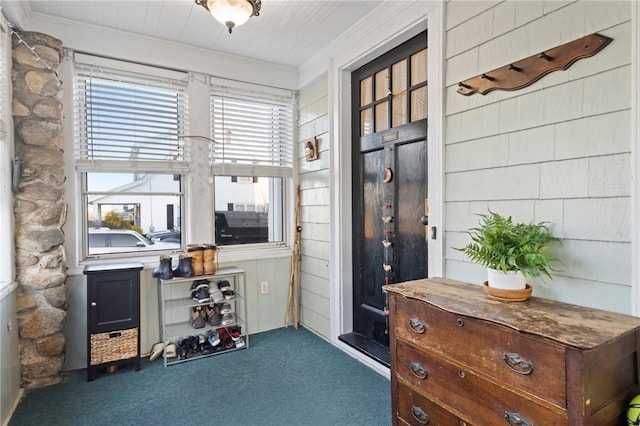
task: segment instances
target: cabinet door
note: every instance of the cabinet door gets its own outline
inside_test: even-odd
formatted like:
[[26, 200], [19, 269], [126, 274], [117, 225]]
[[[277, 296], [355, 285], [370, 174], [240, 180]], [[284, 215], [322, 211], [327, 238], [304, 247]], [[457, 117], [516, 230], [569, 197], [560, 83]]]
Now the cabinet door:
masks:
[[139, 326], [140, 307], [139, 284], [139, 271], [117, 271], [88, 275], [88, 304], [90, 333], [94, 334], [116, 330], [133, 328]]

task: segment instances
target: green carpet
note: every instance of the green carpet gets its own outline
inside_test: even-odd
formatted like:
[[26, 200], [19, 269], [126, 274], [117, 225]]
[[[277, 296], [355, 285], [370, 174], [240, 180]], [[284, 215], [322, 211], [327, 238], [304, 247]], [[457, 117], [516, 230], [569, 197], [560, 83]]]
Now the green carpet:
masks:
[[93, 382], [86, 382], [86, 370], [67, 372], [64, 383], [26, 392], [11, 420], [9, 425], [233, 425], [368, 425], [390, 425], [390, 385], [388, 380], [305, 329], [282, 328], [272, 331], [250, 335], [250, 348], [179, 364], [164, 368], [161, 358], [151, 363], [145, 358], [138, 373], [130, 365], [113, 374], [102, 374]]

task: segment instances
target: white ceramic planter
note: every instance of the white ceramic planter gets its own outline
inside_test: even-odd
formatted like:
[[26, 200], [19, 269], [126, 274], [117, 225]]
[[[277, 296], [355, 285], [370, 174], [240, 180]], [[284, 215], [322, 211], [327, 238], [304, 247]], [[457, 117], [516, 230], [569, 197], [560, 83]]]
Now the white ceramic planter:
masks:
[[489, 286], [496, 288], [508, 290], [521, 290], [526, 288], [526, 280], [521, 271], [499, 271], [491, 268], [487, 268], [488, 282]]

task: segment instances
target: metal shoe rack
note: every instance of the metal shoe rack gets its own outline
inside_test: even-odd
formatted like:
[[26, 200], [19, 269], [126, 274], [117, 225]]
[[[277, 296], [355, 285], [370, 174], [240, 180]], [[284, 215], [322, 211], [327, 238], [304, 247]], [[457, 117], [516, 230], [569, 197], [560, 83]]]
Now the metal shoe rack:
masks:
[[[185, 358], [171, 357], [163, 356], [165, 366], [221, 354], [249, 347], [249, 337], [247, 333], [247, 320], [245, 270], [235, 267], [219, 268], [214, 275], [202, 275], [185, 278], [181, 277], [175, 277], [171, 279], [159, 279], [159, 310], [161, 329], [161, 334], [165, 343], [170, 342], [178, 346], [182, 340], [191, 336], [206, 335], [209, 330], [229, 329], [236, 326], [241, 328], [241, 336], [245, 344], [241, 347], [225, 348], [223, 343], [221, 349], [205, 354], [192, 354]], [[223, 301], [231, 305], [233, 317], [233, 323], [229, 325], [222, 325], [212, 326], [207, 323], [204, 328], [194, 328], [190, 322], [190, 317], [194, 307], [200, 306], [204, 310], [211, 302], [199, 303], [191, 298], [191, 286], [194, 281], [208, 279], [211, 287], [216, 286], [219, 281], [227, 280], [235, 294], [234, 299], [227, 299]]]

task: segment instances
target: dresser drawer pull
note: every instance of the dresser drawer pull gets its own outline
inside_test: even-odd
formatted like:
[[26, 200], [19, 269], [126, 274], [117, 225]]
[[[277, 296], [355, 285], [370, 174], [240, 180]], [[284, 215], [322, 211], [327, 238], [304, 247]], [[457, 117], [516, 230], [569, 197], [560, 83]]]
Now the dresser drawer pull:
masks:
[[421, 379], [425, 379], [427, 376], [427, 371], [417, 362], [411, 362], [410, 364], [410, 368], [413, 374], [417, 377]]
[[518, 413], [509, 412], [505, 412], [504, 416], [508, 424], [514, 426], [533, 426], [533, 423], [531, 423]]
[[515, 353], [505, 353], [503, 356], [503, 360], [510, 369], [515, 372], [522, 375], [527, 375], [533, 373], [533, 363], [530, 361], [524, 358], [519, 354]]
[[409, 321], [409, 327], [415, 332], [421, 334], [425, 332], [426, 331], [426, 327], [424, 323], [420, 320], [416, 318], [410, 318]]
[[429, 416], [425, 413], [423, 409], [419, 407], [412, 406], [411, 409], [412, 414], [416, 421], [420, 423], [425, 425], [429, 423]]

